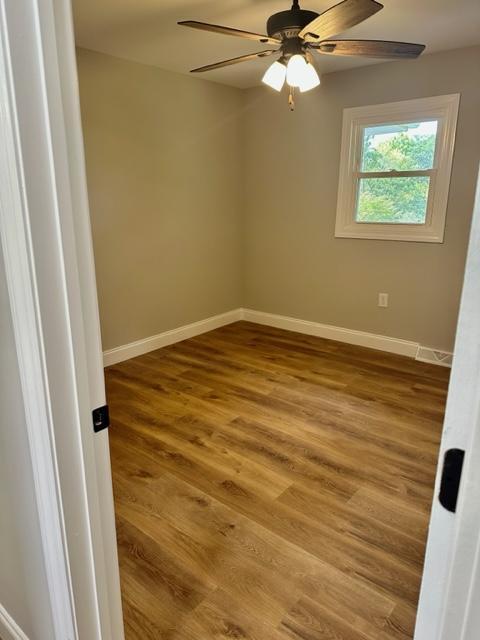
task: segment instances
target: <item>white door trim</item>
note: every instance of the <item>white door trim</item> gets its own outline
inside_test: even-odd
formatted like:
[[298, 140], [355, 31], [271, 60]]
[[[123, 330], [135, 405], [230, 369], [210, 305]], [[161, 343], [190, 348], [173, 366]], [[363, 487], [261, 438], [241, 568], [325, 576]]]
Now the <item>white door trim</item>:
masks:
[[2, 634], [2, 640], [29, 640], [27, 636], [15, 621], [0, 603], [0, 631]]
[[76, 624], [72, 597], [68, 553], [66, 543], [53, 430], [52, 417], [40, 315], [39, 311], [29, 223], [29, 213], [25, 187], [16, 108], [12, 84], [13, 77], [9, 53], [9, 42], [4, 3], [0, 7], [0, 234], [4, 258], [5, 268], [25, 411], [25, 416], [41, 535], [54, 629], [58, 640], [76, 638]]
[[123, 640], [123, 628], [107, 431], [94, 435], [91, 410], [105, 403], [96, 293], [81, 132], [72, 19], [70, 0], [10, 0], [1, 3], [0, 38], [7, 65], [0, 66], [0, 97], [1, 229], [19, 358], [29, 430], [32, 462], [37, 470], [35, 492], [42, 532], [43, 553], [49, 579], [49, 592], [55, 624], [55, 640]]
[[44, 6], [50, 9], [42, 11], [44, 22], [44, 50], [46, 59], [47, 83], [51, 97], [50, 123], [57, 143], [54, 147], [57, 173], [61, 180], [58, 186], [64, 197], [63, 203], [69, 214], [64, 216], [62, 233], [66, 257], [72, 278], [69, 289], [74, 309], [73, 318], [80, 320], [74, 329], [74, 348], [77, 359], [77, 380], [83, 399], [82, 439], [86, 486], [88, 499], [98, 615], [102, 640], [123, 640], [124, 634], [111, 472], [108, 431], [92, 434], [91, 410], [106, 403], [97, 292], [87, 186], [71, 0], [43, 0]]
[[[415, 640], [469, 640], [478, 637], [478, 628], [474, 634], [469, 628], [469, 611], [473, 601], [475, 579], [479, 579], [479, 569], [478, 546], [480, 538], [480, 466], [478, 462], [480, 455], [480, 299], [479, 291], [480, 275], [480, 177], [479, 173], [459, 319], [439, 461], [419, 605], [415, 635]], [[466, 454], [456, 514], [448, 512], [438, 501], [444, 454], [451, 448], [464, 449]]]

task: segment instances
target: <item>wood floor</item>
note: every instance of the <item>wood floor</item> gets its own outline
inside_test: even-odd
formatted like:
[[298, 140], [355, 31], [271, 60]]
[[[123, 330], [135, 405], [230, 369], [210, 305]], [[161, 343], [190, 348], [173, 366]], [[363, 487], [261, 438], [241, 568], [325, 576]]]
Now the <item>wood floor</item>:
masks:
[[107, 387], [112, 419], [110, 435], [125, 623], [127, 640], [245, 640], [406, 640], [412, 638], [449, 370], [384, 353], [242, 322], [108, 368]]

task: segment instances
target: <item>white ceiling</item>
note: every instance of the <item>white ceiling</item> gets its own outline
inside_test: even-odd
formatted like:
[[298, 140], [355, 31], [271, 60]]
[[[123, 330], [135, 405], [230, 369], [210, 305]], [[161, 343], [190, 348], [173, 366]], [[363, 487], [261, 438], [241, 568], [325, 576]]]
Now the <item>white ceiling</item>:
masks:
[[[270, 46], [241, 39], [177, 26], [177, 21], [192, 19], [263, 33], [268, 15], [290, 8], [291, 0], [147, 0], [73, 0], [77, 44], [82, 47], [177, 72], [188, 73], [189, 69], [252, 52], [264, 50]], [[426, 53], [480, 44], [480, 0], [382, 0], [384, 9], [360, 25], [349, 31], [346, 37], [408, 41], [427, 44]], [[258, 85], [263, 72], [273, 59], [265, 58], [206, 73], [201, 77], [232, 86], [246, 88]], [[340, 58], [317, 55], [317, 67], [321, 73], [325, 73], [375, 63], [370, 59]], [[335, 4], [335, 0], [304, 0], [302, 7], [320, 13]]]

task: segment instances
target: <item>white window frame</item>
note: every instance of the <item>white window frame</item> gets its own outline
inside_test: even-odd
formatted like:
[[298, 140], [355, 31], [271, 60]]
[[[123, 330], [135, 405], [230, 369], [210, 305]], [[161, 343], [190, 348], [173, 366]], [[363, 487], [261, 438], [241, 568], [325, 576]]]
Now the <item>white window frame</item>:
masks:
[[[443, 243], [446, 214], [460, 98], [460, 93], [368, 106], [344, 109], [339, 184], [337, 206], [335, 237], [439, 243]], [[404, 172], [361, 172], [361, 163], [364, 128], [385, 124], [399, 124], [438, 119], [437, 137], [434, 161], [432, 170]], [[357, 222], [356, 214], [359, 180], [363, 177], [393, 177], [395, 173], [402, 176], [429, 175], [430, 185], [427, 205], [426, 220], [424, 224], [412, 224]]]

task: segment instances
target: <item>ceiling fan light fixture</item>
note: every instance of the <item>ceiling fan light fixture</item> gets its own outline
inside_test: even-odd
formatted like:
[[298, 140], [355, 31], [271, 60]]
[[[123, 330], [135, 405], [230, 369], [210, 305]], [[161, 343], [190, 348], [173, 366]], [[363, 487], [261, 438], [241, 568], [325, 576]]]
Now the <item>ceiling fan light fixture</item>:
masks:
[[289, 86], [289, 101], [292, 108], [296, 88], [303, 93], [319, 86], [321, 80], [313, 64], [314, 54], [389, 59], [415, 59], [425, 50], [425, 45], [405, 42], [374, 40], [336, 39], [339, 35], [360, 24], [384, 8], [378, 0], [341, 0], [321, 13], [301, 8], [299, 0], [290, 0], [293, 4], [290, 10], [279, 11], [268, 18], [266, 28], [266, 34], [246, 31], [235, 28], [192, 20], [179, 21], [180, 25], [199, 30], [237, 37], [278, 47], [236, 57], [193, 69], [191, 73], [202, 73], [277, 54], [279, 60], [270, 66], [262, 78], [264, 83], [280, 93], [286, 81]]
[[276, 91], [280, 92], [284, 85], [287, 72], [287, 68], [282, 62], [276, 61], [267, 69], [261, 81]]
[[306, 74], [307, 63], [303, 55], [299, 54], [295, 54], [290, 58], [288, 62], [286, 74], [286, 78], [287, 82], [290, 87], [300, 87], [302, 83], [303, 79]]
[[301, 84], [299, 86], [301, 94], [302, 93], [312, 90], [320, 85], [320, 77], [317, 72], [315, 68], [311, 63], [307, 63], [306, 68], [303, 73], [302, 78]]

